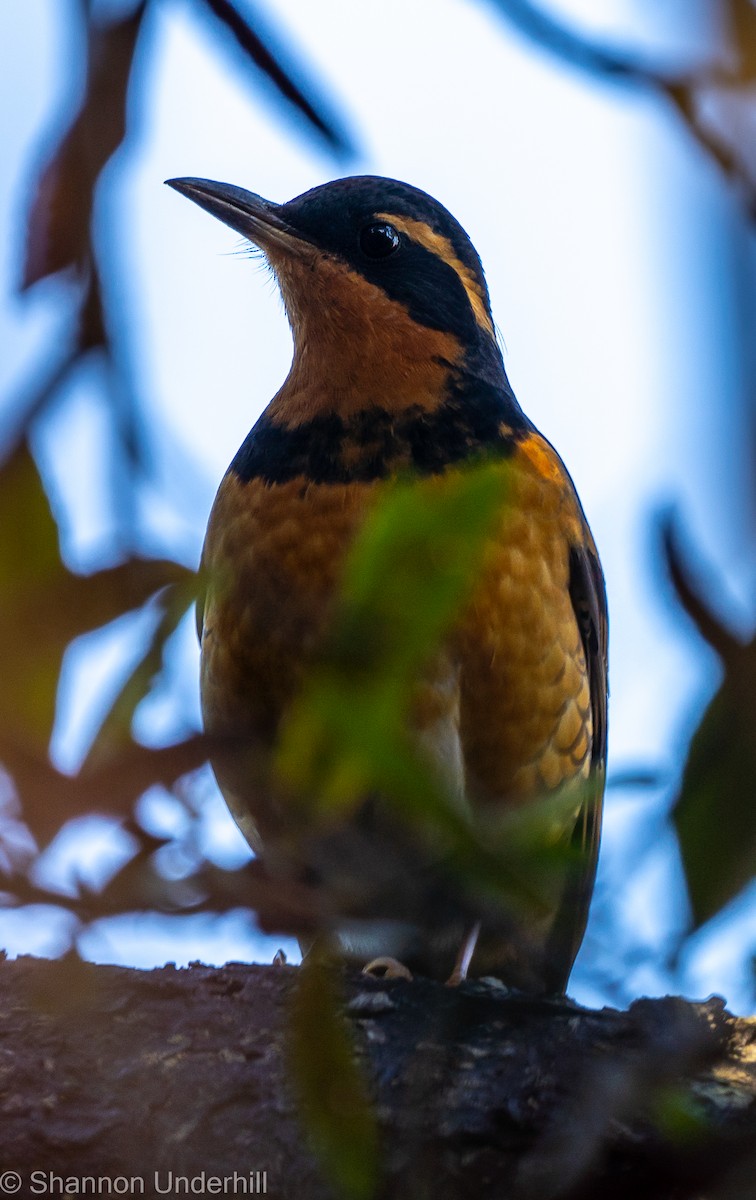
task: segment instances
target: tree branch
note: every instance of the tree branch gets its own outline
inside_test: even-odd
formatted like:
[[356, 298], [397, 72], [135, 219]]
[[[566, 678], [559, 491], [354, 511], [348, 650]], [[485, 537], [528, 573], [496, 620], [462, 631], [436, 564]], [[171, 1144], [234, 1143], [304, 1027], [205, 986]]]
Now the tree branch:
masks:
[[[680, 1200], [701, 1195], [729, 1173], [746, 1170], [756, 1141], [756, 1023], [731, 1017], [717, 998], [697, 1005], [675, 998], [638, 1001], [628, 1012], [584, 1010], [568, 1002], [530, 999], [478, 981], [453, 990], [427, 981], [378, 981], [350, 972], [343, 975], [344, 1002], [358, 1062], [372, 1091], [381, 1137], [381, 1173], [375, 1197], [403, 1200], [423, 1195], [528, 1200], [646, 1197]], [[86, 964], [71, 956], [56, 962], [27, 959], [0, 963], [2, 1098], [0, 1158], [28, 1183], [32, 1170], [68, 1177], [139, 1177], [150, 1196], [173, 1175], [245, 1176], [265, 1170], [269, 1197], [330, 1200], [337, 1195], [308, 1145], [292, 1082], [288, 1022], [300, 970], [283, 967], [165, 968], [151, 972]], [[322, 1097], [339, 1121], [337, 1086]]]

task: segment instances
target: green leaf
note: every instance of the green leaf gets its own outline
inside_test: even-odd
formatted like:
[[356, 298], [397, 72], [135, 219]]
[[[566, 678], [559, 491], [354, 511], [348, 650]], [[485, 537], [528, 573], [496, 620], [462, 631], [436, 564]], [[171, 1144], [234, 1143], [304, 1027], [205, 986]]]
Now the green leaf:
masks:
[[349, 1030], [341, 1014], [333, 969], [309, 956], [300, 968], [292, 1004], [289, 1046], [292, 1072], [305, 1126], [327, 1172], [347, 1200], [368, 1200], [375, 1192], [378, 1175], [378, 1140], [375, 1120], [364, 1079], [355, 1061], [355, 1053]]
[[399, 482], [387, 491], [366, 521], [346, 564], [341, 609], [324, 663], [313, 676], [284, 731], [278, 754], [278, 768], [286, 782], [304, 793], [319, 796], [323, 805], [337, 808], [357, 801], [371, 785], [382, 787], [391, 779], [391, 787], [407, 794], [417, 783], [416, 770], [410, 769], [405, 732], [409, 707], [420, 675], [471, 592], [483, 564], [486, 543], [504, 509], [508, 480], [506, 465], [489, 463], [419, 481]]
[[66, 572], [60, 557], [57, 529], [33, 459], [25, 443], [21, 443], [3, 466], [0, 476], [0, 671], [0, 720], [5, 728], [22, 728], [32, 739], [48, 741], [52, 728], [62, 645], [49, 652], [40, 652], [42, 644], [49, 648], [51, 634], [47, 601], [56, 591]]
[[729, 653], [722, 683], [706, 710], [691, 743], [679, 794], [673, 813], [696, 928], [714, 916], [756, 878], [756, 641]]
[[413, 683], [420, 666], [434, 651], [473, 588], [482, 566], [486, 544], [505, 507], [509, 480], [506, 464], [491, 462], [423, 480], [397, 483], [374, 509], [355, 544], [346, 567], [341, 634], [333, 647], [337, 662], [340, 654], [353, 655], [366, 647], [372, 648], [371, 667], [386, 679], [399, 675], [405, 686]]
[[416, 687], [475, 588], [493, 533], [507, 517], [508, 467], [500, 462], [489, 462], [431, 479], [399, 483], [390, 488], [368, 518], [346, 564], [340, 615], [325, 659], [311, 677], [283, 730], [275, 761], [280, 778], [301, 804], [302, 822], [311, 821], [314, 836], [348, 820], [367, 795], [379, 795], [398, 817], [395, 832], [398, 856], [402, 837], [414, 848], [419, 840], [429, 851], [428, 858], [457, 889], [462, 888], [473, 911], [490, 904], [507, 920], [514, 909], [538, 916], [554, 906], [554, 891], [564, 884], [564, 863], [572, 855], [567, 838], [582, 798], [574, 788], [532, 803], [523, 812], [473, 812], [450, 793], [446, 782], [412, 742], [410, 712]]
[[711, 1129], [711, 1122], [707, 1117], [706, 1108], [698, 1096], [690, 1094], [687, 1088], [679, 1084], [662, 1086], [650, 1096], [651, 1116], [660, 1134], [667, 1140], [678, 1146], [682, 1146], [699, 1143]]
[[700, 556], [685, 550], [675, 522], [669, 514], [662, 527], [666, 560], [678, 599], [700, 634], [718, 656], [724, 670], [721, 684], [705, 711], [691, 741], [680, 790], [672, 815], [679, 841], [695, 929], [713, 917], [756, 877], [756, 672], [756, 638], [746, 645], [724, 626], [711, 605], [709, 597], [716, 594], [716, 582], [704, 578]]

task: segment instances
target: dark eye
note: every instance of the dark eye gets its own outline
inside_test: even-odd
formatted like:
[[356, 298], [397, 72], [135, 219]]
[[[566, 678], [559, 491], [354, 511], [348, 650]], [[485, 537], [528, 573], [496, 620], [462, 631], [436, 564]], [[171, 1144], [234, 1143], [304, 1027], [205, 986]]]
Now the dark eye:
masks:
[[376, 222], [366, 226], [360, 231], [359, 239], [361, 250], [370, 258], [378, 259], [387, 257], [396, 251], [400, 244], [400, 236], [396, 229], [388, 223]]

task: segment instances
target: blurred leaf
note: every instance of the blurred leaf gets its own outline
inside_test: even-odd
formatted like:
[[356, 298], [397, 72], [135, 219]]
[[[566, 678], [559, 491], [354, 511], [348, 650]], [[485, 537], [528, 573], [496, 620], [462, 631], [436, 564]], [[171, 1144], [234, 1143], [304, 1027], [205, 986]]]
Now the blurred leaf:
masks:
[[158, 783], [168, 788], [179, 778], [201, 767], [211, 753], [219, 753], [219, 747], [204, 735], [195, 735], [179, 743], [153, 750], [133, 742], [105, 767], [73, 777], [62, 773], [53, 767], [43, 751], [36, 751], [0, 727], [0, 760], [11, 773], [23, 806], [23, 819], [40, 847], [46, 845], [69, 820], [90, 813], [112, 814], [122, 818], [130, 815], [135, 801], [150, 787]]
[[[716, 6], [729, 33], [728, 44], [713, 44], [707, 61], [689, 68], [673, 69], [653, 64], [636, 53], [581, 33], [552, 12], [551, 5], [530, 0], [493, 0], [495, 7], [509, 23], [538, 46], [570, 65], [600, 77], [632, 83], [648, 90], [670, 103], [688, 132], [716, 163], [745, 199], [748, 213], [752, 220], [756, 218], [756, 176], [753, 171], [752, 139], [742, 134], [746, 127], [745, 113], [752, 112], [754, 100], [750, 86], [753, 82], [756, 47], [756, 8], [752, 0], [726, 0]], [[705, 109], [710, 108], [713, 97], [719, 110], [717, 121], [713, 123]], [[734, 109], [735, 99], [743, 102]]]
[[67, 574], [60, 557], [57, 528], [33, 460], [26, 444], [21, 443], [0, 472], [0, 662], [3, 666], [0, 681], [0, 723], [5, 733], [14, 730], [24, 738], [46, 746], [52, 730], [60, 664], [68, 636], [55, 637], [55, 624], [70, 622], [72, 614], [61, 609], [58, 592]]
[[756, 81], [756, 6], [752, 0], [727, 0], [725, 7], [730, 29], [730, 35], [735, 53], [736, 65], [736, 79], [742, 83], [751, 83]]
[[77, 347], [82, 354], [89, 350], [108, 345], [108, 337], [99, 270], [96, 262], [93, 257], [90, 263], [86, 286], [78, 312]]
[[580, 788], [567, 788], [513, 812], [494, 806], [461, 805], [430, 761], [422, 757], [412, 734], [411, 710], [416, 689], [474, 589], [495, 527], [505, 520], [509, 478], [506, 463], [494, 462], [428, 479], [392, 484], [368, 517], [346, 563], [340, 616], [323, 663], [314, 671], [281, 735], [276, 763], [279, 776], [303, 806], [302, 820], [311, 820], [314, 839], [348, 828], [348, 816], [370, 796], [380, 796], [398, 817], [386, 855], [385, 874], [404, 887], [406, 857], [416, 861], [418, 880], [426, 868], [433, 877], [408, 904], [427, 904], [437, 875], [446, 899], [451, 886], [457, 911], [481, 912], [481, 906], [510, 924], [513, 911], [541, 914], [553, 908], [555, 892], [565, 885], [562, 868], [573, 855], [566, 837], [584, 797]]
[[607, 789], [659, 789], [665, 785], [668, 772], [660, 768], [638, 766], [612, 771], [607, 780]]
[[[341, 155], [354, 153], [349, 139], [333, 118], [326, 115], [321, 104], [317, 103], [310, 90], [309, 96], [302, 84], [297, 82], [290, 67], [284, 66], [280, 57], [273, 50], [269, 40], [260, 33], [261, 18], [257, 12], [253, 18], [246, 18], [240, 10], [240, 5], [229, 0], [199, 0], [232, 35], [245, 55], [269, 80], [281, 96], [304, 116], [312, 128], [322, 135], [334, 151]], [[245, 7], [251, 10], [251, 5], [248, 0]]]
[[418, 481], [401, 482], [387, 490], [368, 518], [350, 554], [345, 571], [341, 609], [330, 648], [285, 729], [278, 757], [283, 778], [306, 793], [316, 791], [328, 807], [353, 803], [373, 787], [399, 786], [402, 772], [409, 773], [401, 792], [413, 792], [424, 774], [420, 763], [411, 773], [406, 759], [408, 713], [420, 674], [472, 590], [483, 563], [486, 543], [504, 508], [508, 487], [507, 467], [494, 463]]
[[678, 1146], [699, 1143], [711, 1129], [711, 1123], [704, 1105], [681, 1084], [663, 1084], [650, 1098], [652, 1118], [661, 1135], [670, 1142]]
[[205, 735], [197, 734], [177, 743], [155, 749], [133, 742], [104, 766], [82, 772], [70, 781], [73, 789], [81, 795], [81, 811], [110, 812], [121, 816], [131, 812], [134, 802], [150, 787], [158, 783], [168, 788], [179, 778], [196, 770], [203, 765], [211, 753], [220, 753], [222, 748]]
[[712, 701], [706, 709], [691, 742], [683, 775], [680, 792], [672, 814], [680, 845], [695, 928], [711, 918], [756, 877], [756, 661], [756, 639], [744, 645], [723, 627], [699, 593], [668, 521], [665, 531], [665, 548], [670, 569], [680, 601], [709, 645], [718, 653], [725, 675]]
[[21, 442], [0, 471], [0, 693], [0, 722], [4, 734], [45, 752], [53, 727], [59, 673], [63, 655], [69, 642], [81, 634], [105, 624], [140, 605], [161, 588], [172, 583], [188, 583], [193, 574], [173, 561], [135, 558], [87, 576], [70, 573], [60, 557], [57, 529], [35, 464], [26, 444]]
[[146, 697], [162, 668], [165, 646], [190, 606], [196, 601], [199, 583], [197, 575], [190, 574], [187, 578], [164, 589], [158, 599], [161, 612], [160, 620], [141, 657], [127, 678], [103, 721], [90, 749], [83, 770], [91, 770], [107, 762], [132, 742], [131, 732], [134, 715], [139, 704]]
[[630, 56], [606, 43], [596, 43], [578, 34], [552, 14], [551, 6], [535, 3], [531, 0], [493, 0], [494, 7], [525, 36], [575, 66], [602, 75], [624, 78], [644, 78], [645, 72]]
[[727, 663], [724, 680], [705, 712], [691, 742], [678, 799], [673, 812], [696, 928], [710, 919], [756, 877], [756, 660], [755, 641], [743, 649], [739, 661]]
[[[241, 909], [254, 910], [255, 924], [265, 932], [292, 933], [310, 937], [325, 926], [323, 892], [305, 884], [272, 879], [258, 859], [249, 861], [237, 869], [224, 869], [202, 858], [197, 851], [198, 822], [195, 816], [193, 827], [174, 838], [158, 838], [149, 834], [133, 820], [125, 819], [120, 829], [133, 839], [137, 848], [128, 861], [114, 872], [99, 892], [79, 882], [77, 889], [63, 892], [46, 887], [24, 872], [28, 857], [0, 859], [0, 905], [53, 905], [73, 913], [83, 922], [150, 909], [177, 916], [199, 908], [204, 913], [219, 914]], [[104, 812], [88, 789], [90, 781], [60, 777], [79, 803], [81, 815], [92, 816], [95, 807]], [[182, 757], [188, 752], [194, 755], [190, 766], [195, 767], [208, 753], [203, 739], [193, 739], [174, 748], [174, 766], [187, 766]], [[189, 861], [185, 874], [166, 869], [162, 853], [166, 848]], [[149, 761], [157, 755], [161, 763], [166, 764], [166, 751], [144, 751]], [[61, 793], [56, 781], [51, 793], [59, 800]], [[110, 776], [97, 775], [99, 781], [106, 784]], [[154, 779], [161, 767], [153, 761]], [[3, 829], [0, 821], [0, 847], [3, 847]], [[166, 787], [173, 780], [164, 771]], [[75, 803], [71, 815], [80, 815]]]
[[[124, 19], [103, 27], [90, 23], [87, 28], [87, 84], [83, 102], [73, 121], [44, 166], [36, 188], [28, 220], [26, 253], [22, 290], [47, 276], [70, 267], [84, 268], [90, 261], [90, 223], [94, 187], [102, 169], [121, 143], [125, 135], [127, 90], [136, 43], [146, 6], [143, 2]], [[88, 333], [88, 342], [93, 343], [94, 323]]]
[[332, 969], [311, 957], [305, 959], [299, 972], [291, 1010], [290, 1037], [291, 1070], [298, 1090], [303, 1120], [326, 1170], [344, 1196], [352, 1200], [365, 1200], [374, 1195], [378, 1177], [378, 1142], [376, 1126], [364, 1080], [355, 1062], [355, 1054], [349, 1030], [340, 1012]]

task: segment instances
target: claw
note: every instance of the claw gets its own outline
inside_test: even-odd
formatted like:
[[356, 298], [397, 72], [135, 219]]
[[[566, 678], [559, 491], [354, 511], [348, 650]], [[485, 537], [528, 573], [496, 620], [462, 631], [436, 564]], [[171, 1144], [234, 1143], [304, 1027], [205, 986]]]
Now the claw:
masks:
[[362, 973], [376, 978], [413, 980], [413, 976], [407, 967], [395, 958], [388, 956], [376, 957], [364, 967]]

